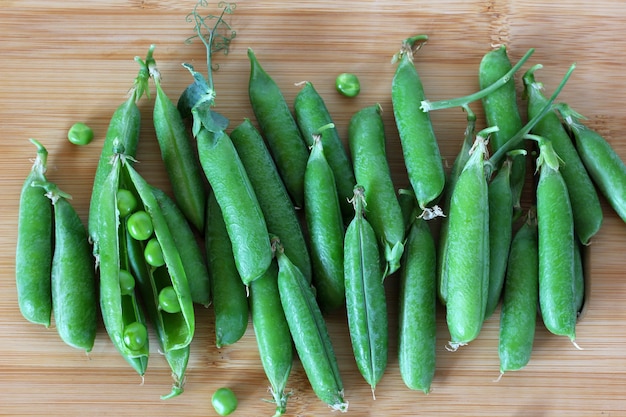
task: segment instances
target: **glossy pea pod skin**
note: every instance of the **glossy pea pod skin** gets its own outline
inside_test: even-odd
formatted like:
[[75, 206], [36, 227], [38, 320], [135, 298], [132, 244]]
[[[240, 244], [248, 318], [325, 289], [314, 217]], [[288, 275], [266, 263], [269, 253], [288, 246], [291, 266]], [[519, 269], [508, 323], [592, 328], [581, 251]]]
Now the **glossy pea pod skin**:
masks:
[[320, 133], [319, 129], [334, 122], [323, 99], [311, 82], [305, 82], [296, 97], [294, 103], [294, 110], [296, 121], [304, 139], [310, 148], [313, 144], [313, 137], [317, 134], [321, 135], [325, 156], [334, 174], [342, 214], [346, 225], [352, 219], [354, 211], [348, 200], [352, 197], [353, 191], [356, 181], [351, 161], [335, 126], [325, 128]]
[[250, 102], [263, 136], [266, 140], [287, 189], [297, 207], [302, 207], [304, 200], [304, 173], [308, 156], [308, 151], [297, 124], [285, 99], [280, 88], [274, 80], [263, 68], [256, 57], [252, 49], [248, 49], [248, 55], [251, 65], [248, 89]]
[[346, 229], [344, 249], [345, 255], [344, 269], [346, 309], [350, 334], [354, 355], [359, 371], [374, 392], [376, 386], [382, 377], [387, 366], [388, 352], [388, 328], [387, 305], [384, 284], [384, 270], [380, 259], [377, 238], [373, 228], [364, 217], [365, 204], [364, 189], [358, 185], [355, 189], [353, 200], [355, 214], [353, 220]]
[[232, 246], [221, 211], [214, 194], [210, 193], [208, 200], [205, 227], [205, 246], [208, 268], [211, 278], [215, 324], [216, 347], [220, 347], [232, 344], [238, 341], [244, 334], [248, 325], [249, 311], [246, 287], [242, 281], [235, 263]]
[[51, 283], [50, 278], [51, 274], [53, 250], [53, 210], [50, 200], [46, 197], [44, 188], [36, 185], [47, 182], [45, 175], [48, 152], [42, 144], [31, 138], [31, 142], [37, 147], [37, 155], [29, 173], [23, 184], [20, 196], [18, 218], [18, 225], [16, 251], [16, 283], [18, 304], [23, 317], [30, 322], [43, 325], [49, 328], [52, 312]]
[[229, 136], [224, 132], [210, 132], [205, 129], [201, 129], [197, 137], [199, 156], [203, 169], [222, 212], [226, 226], [231, 242], [236, 265], [242, 280], [245, 285], [264, 274], [271, 262], [272, 256], [269, 234], [264, 217], [252, 185], [239, 156]]
[[248, 118], [232, 130], [230, 136], [249, 178], [264, 216], [269, 233], [280, 238], [289, 257], [310, 281], [312, 276], [310, 255], [299, 218], [275, 164], [261, 134]]
[[315, 297], [313, 289], [302, 274], [289, 259], [281, 248], [279, 243], [275, 243], [278, 266], [278, 276], [277, 280], [281, 303], [298, 356], [313, 390], [317, 396], [334, 410], [347, 411], [348, 403], [344, 400], [343, 385], [337, 361], [327, 327]]
[[[567, 185], [574, 217], [576, 235], [583, 244], [589, 244], [590, 240], [597, 232], [601, 226], [603, 218], [602, 210], [596, 189], [584, 166], [578, 153], [554, 109], [545, 115], [532, 129], [532, 133], [550, 140], [554, 149], [563, 162], [560, 166], [559, 170]], [[535, 81], [534, 72], [541, 66], [535, 66], [528, 70], [523, 77], [528, 108], [528, 115], [531, 119], [545, 104], [547, 100], [541, 91], [541, 85]]]
[[208, 307], [211, 302], [211, 286], [210, 279], [204, 255], [195, 235], [182, 211], [173, 199], [162, 190], [153, 186], [153, 193], [159, 205], [169, 229], [173, 231], [172, 235], [182, 262], [187, 279], [193, 302]]
[[478, 135], [471, 155], [459, 177], [451, 196], [449, 216], [449, 225], [447, 242], [446, 281], [447, 288], [446, 311], [446, 319], [451, 338], [449, 346], [452, 350], [469, 343], [477, 337], [481, 330], [485, 315], [489, 280], [489, 222], [488, 189], [484, 164], [485, 156], [487, 152], [485, 139]]
[[414, 390], [420, 390], [426, 393], [430, 392], [431, 384], [435, 374], [436, 352], [436, 302], [437, 298], [436, 279], [436, 248], [434, 239], [428, 223], [422, 219], [416, 219], [409, 229], [401, 272], [399, 296], [398, 364], [403, 381], [408, 388]]
[[498, 351], [500, 363], [500, 373], [522, 369], [527, 365], [531, 357], [535, 334], [539, 293], [539, 283], [539, 255], [536, 216], [530, 212], [526, 221], [517, 231], [512, 240], [503, 292], [503, 297], [500, 320]]
[[[405, 40], [398, 55], [399, 61], [392, 82], [391, 95], [395, 120], [398, 129], [409, 180], [414, 191], [420, 207], [424, 210], [436, 200], [443, 191], [445, 183], [445, 173], [439, 148], [429, 114], [420, 108], [422, 102], [425, 98], [423, 86], [413, 60], [413, 50], [416, 42], [422, 42], [427, 40], [427, 35], [419, 35]], [[358, 176], [356, 182], [360, 183]]]
[[349, 145], [353, 161], [354, 172], [358, 184], [365, 189], [365, 208], [368, 221], [376, 233], [382, 251], [388, 266], [385, 275], [389, 275], [398, 270], [404, 248], [405, 228], [401, 209], [393, 183], [386, 155], [384, 126], [382, 118], [380, 105], [373, 105], [360, 110], [353, 115], [349, 124]]
[[287, 382], [293, 366], [293, 344], [288, 324], [282, 307], [277, 283], [278, 273], [278, 265], [274, 260], [265, 275], [250, 284], [249, 305], [260, 358], [266, 375], [270, 383], [271, 391], [276, 408], [275, 416], [283, 415], [286, 411], [289, 393], [285, 392]]
[[344, 261], [344, 226], [334, 176], [331, 168], [326, 159], [320, 135], [316, 137], [308, 161], [305, 173], [304, 211], [309, 237], [313, 270], [313, 284], [316, 289], [316, 294], [319, 305], [323, 312], [328, 312], [336, 309], [345, 304]]

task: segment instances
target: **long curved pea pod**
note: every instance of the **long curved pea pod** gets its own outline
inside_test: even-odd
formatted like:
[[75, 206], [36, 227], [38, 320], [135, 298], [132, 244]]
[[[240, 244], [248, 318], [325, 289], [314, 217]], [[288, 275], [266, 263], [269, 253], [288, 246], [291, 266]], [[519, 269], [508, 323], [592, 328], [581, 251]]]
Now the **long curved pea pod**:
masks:
[[586, 169], [600, 191], [618, 215], [626, 222], [626, 165], [605, 138], [579, 121], [582, 116], [578, 115], [566, 106], [559, 109], [574, 139], [578, 153]]
[[489, 265], [489, 285], [485, 319], [491, 316], [500, 302], [507, 266], [507, 262], [513, 231], [513, 202], [514, 198], [511, 181], [513, 162], [507, 158], [488, 185], [489, 207], [489, 254], [490, 258]]
[[289, 257], [310, 281], [312, 276], [310, 255], [299, 218], [274, 162], [261, 134], [254, 126], [249, 119], [245, 119], [242, 123], [232, 130], [230, 136], [252, 185], [260, 207], [263, 213], [269, 234], [278, 236], [281, 240]]
[[401, 209], [392, 180], [386, 154], [385, 134], [380, 105], [373, 105], [360, 110], [353, 115], [349, 124], [349, 145], [353, 161], [355, 176], [358, 184], [364, 188], [365, 192], [366, 209], [368, 220], [376, 234], [387, 264], [385, 275], [390, 275], [398, 269], [404, 248], [405, 229]]
[[409, 389], [422, 391], [428, 394], [435, 373], [436, 351], [436, 246], [428, 223], [423, 219], [415, 219], [408, 232], [400, 280], [399, 300], [398, 361], [401, 376], [405, 384]]
[[245, 332], [249, 322], [249, 311], [246, 287], [243, 283], [236, 267], [231, 243], [221, 211], [214, 194], [210, 193], [208, 198], [204, 237], [208, 268], [211, 278], [215, 324], [216, 346], [220, 347], [232, 344], [239, 340]]
[[344, 227], [333, 172], [325, 157], [321, 137], [317, 134], [310, 154], [305, 173], [305, 200], [304, 209], [306, 222], [308, 229], [313, 271], [313, 284], [316, 288], [317, 300], [322, 311], [329, 312], [345, 304], [344, 263]]
[[538, 286], [538, 267], [539, 259], [537, 229], [537, 220], [532, 210], [528, 215], [526, 221], [518, 230], [512, 240], [503, 292], [503, 301], [500, 316], [499, 344], [498, 349], [501, 373], [522, 369], [530, 361], [535, 335], [539, 291]]
[[[324, 101], [311, 82], [305, 82], [294, 100], [294, 110], [296, 121], [304, 139], [310, 148], [313, 144], [313, 136], [317, 134], [321, 135], [325, 156], [334, 174], [342, 213], [346, 225], [352, 219], [354, 212], [352, 205], [347, 201], [351, 199], [356, 181], [351, 161], [335, 127], [332, 118]], [[333, 126], [320, 130], [319, 128]]]
[[[590, 240], [600, 228], [603, 218], [602, 210], [596, 189], [577, 151], [555, 110], [547, 113], [535, 126], [531, 132], [534, 134], [550, 140], [558, 156], [563, 162], [558, 169], [566, 182], [574, 217], [575, 233], [583, 244], [589, 244]], [[545, 104], [547, 100], [541, 91], [542, 85], [535, 81], [534, 72], [542, 66], [536, 65], [528, 70], [523, 77], [528, 109], [528, 117], [533, 118]]]
[[199, 231], [204, 230], [204, 223], [205, 207], [207, 196], [203, 174], [193, 146], [193, 142], [189, 134], [186, 126], [179, 111], [162, 89], [160, 75], [153, 75], [156, 87], [156, 95], [153, 112], [153, 122], [163, 161], [170, 180], [175, 201], [191, 224]]
[[264, 274], [271, 262], [272, 252], [269, 235], [263, 214], [252, 185], [239, 156], [229, 136], [224, 132], [210, 132], [205, 129], [201, 129], [197, 137], [199, 155], [202, 167], [214, 194], [221, 209], [233, 249], [234, 258], [241, 278], [245, 285]]
[[347, 411], [348, 403], [344, 400], [343, 385], [336, 358], [325, 321], [315, 298], [313, 289], [302, 274], [284, 253], [279, 242], [275, 242], [276, 254], [278, 265], [278, 287], [281, 303], [298, 356], [313, 390], [317, 396], [334, 410]]
[[307, 147], [289, 107], [279, 87], [274, 80], [263, 68], [254, 54], [253, 50], [249, 48], [248, 55], [251, 65], [248, 89], [249, 93], [249, 100], [263, 136], [266, 140], [287, 189], [296, 207], [302, 207], [304, 200], [304, 173], [308, 156]]
[[288, 324], [281, 304], [277, 281], [278, 273], [278, 265], [273, 261], [265, 275], [251, 283], [249, 287], [250, 291], [249, 302], [253, 326], [262, 365], [271, 387], [271, 392], [276, 408], [275, 417], [283, 415], [286, 411], [289, 393], [285, 392], [287, 383], [293, 364], [293, 344]]
[[30, 172], [24, 181], [20, 196], [18, 219], [18, 226], [16, 250], [16, 283], [18, 304], [22, 315], [28, 321], [49, 327], [52, 313], [51, 284], [50, 277], [52, 265], [53, 243], [53, 209], [50, 201], [45, 195], [45, 190], [36, 184], [47, 182], [45, 174], [48, 153], [45, 147], [37, 140], [30, 140], [37, 148], [37, 155]]
[[577, 313], [574, 291], [575, 275], [575, 240], [573, 212], [566, 183], [560, 172], [558, 157], [549, 141], [540, 141], [540, 152], [537, 164], [540, 173], [536, 191], [537, 201], [538, 242], [539, 252], [539, 300], [541, 315], [545, 326], [553, 334], [567, 336], [574, 342]]
[[170, 229], [184, 268], [193, 302], [208, 307], [211, 302], [211, 284], [205, 258], [192, 229], [183, 213], [175, 201], [171, 198], [161, 189], [153, 187], [153, 192], [162, 212], [169, 229]]
[[[493, 152], [500, 148], [519, 131], [523, 128], [523, 124], [518, 105], [515, 82], [515, 78], [511, 78], [503, 85], [481, 99], [487, 126], [498, 126], [499, 130], [493, 133], [490, 138], [491, 147]], [[478, 76], [480, 90], [485, 89], [500, 79], [512, 69], [512, 65], [508, 56], [506, 46], [502, 45], [485, 54], [480, 62]], [[526, 161], [524, 155], [520, 153], [512, 157], [511, 176], [511, 185], [513, 196], [514, 206], [519, 207], [522, 190], [525, 181]], [[524, 147], [523, 142], [519, 147]]]
[[452, 350], [469, 343], [477, 337], [481, 330], [485, 315], [489, 278], [489, 220], [488, 187], [484, 163], [487, 152], [486, 141], [479, 133], [476, 138], [474, 146], [470, 153], [470, 157], [459, 177], [452, 193], [450, 204], [447, 244], [446, 275], [447, 290], [446, 309], [446, 319], [451, 338], [449, 346]]
[[[421, 103], [425, 98], [423, 86], [413, 60], [413, 56], [416, 43], [420, 45], [429, 38], [425, 35], [417, 35], [403, 41], [401, 49], [394, 59], [399, 60], [392, 82], [391, 95], [395, 120], [398, 130], [409, 180], [414, 191], [420, 207], [424, 210], [437, 199], [443, 190], [445, 183], [445, 173], [439, 148], [429, 114], [421, 109]], [[356, 182], [360, 183], [358, 176]]]
[[345, 254], [344, 268], [346, 308], [351, 341], [354, 355], [359, 371], [371, 388], [373, 394], [377, 384], [382, 377], [387, 366], [388, 348], [388, 322], [385, 289], [383, 284], [384, 272], [379, 256], [379, 250], [376, 235], [373, 228], [365, 218], [365, 200], [363, 187], [356, 185], [353, 200], [355, 214], [346, 231], [344, 248]]
[[52, 301], [55, 325], [58, 333], [63, 341], [70, 346], [90, 352], [94, 344], [98, 322], [97, 311], [97, 288], [94, 261], [87, 231], [76, 211], [67, 199], [68, 197], [53, 184], [47, 183], [46, 187], [54, 208], [54, 250], [51, 275]]

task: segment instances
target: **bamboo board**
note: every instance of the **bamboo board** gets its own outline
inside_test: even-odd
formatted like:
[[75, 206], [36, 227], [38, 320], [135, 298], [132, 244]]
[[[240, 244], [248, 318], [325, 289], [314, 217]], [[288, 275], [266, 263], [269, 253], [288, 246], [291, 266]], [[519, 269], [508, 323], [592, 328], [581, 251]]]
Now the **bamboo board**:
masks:
[[[186, 61], [203, 70], [206, 57], [200, 43], [185, 45], [183, 41], [194, 33], [185, 18], [195, 1], [103, 0], [85, 5], [84, 1], [3, 0], [0, 12], [0, 124], [2, 128], [0, 155], [1, 185], [0, 222], [0, 415], [127, 416], [213, 416], [209, 397], [218, 386], [233, 386], [240, 399], [237, 416], [273, 415], [273, 406], [261, 400], [269, 397], [251, 326], [238, 344], [220, 349], [215, 348], [211, 310], [199, 310], [185, 394], [164, 403], [158, 396], [169, 391], [171, 380], [165, 359], [154, 353], [143, 383], [118, 354], [100, 325], [95, 347], [89, 357], [64, 345], [54, 330], [27, 324], [18, 311], [14, 279], [14, 256], [19, 192], [35, 151], [26, 139], [37, 138], [49, 149], [49, 177], [70, 194], [81, 217], [86, 221], [91, 182], [109, 118], [128, 90], [138, 69], [133, 56], [144, 56], [150, 43], [158, 45], [155, 52], [167, 94], [175, 99], [192, 80], [181, 64]], [[247, 96], [247, 48], [252, 47], [267, 71], [277, 80], [290, 104], [298, 91], [295, 83], [309, 79], [323, 96], [344, 139], [351, 114], [368, 104], [381, 103], [387, 128], [389, 160], [397, 188], [408, 186], [391, 112], [390, 83], [395, 67], [389, 61], [406, 36], [428, 33], [430, 41], [418, 54], [417, 64], [429, 99], [436, 100], [469, 94], [477, 89], [477, 69], [481, 58], [494, 44], [507, 43], [512, 61], [517, 61], [530, 47], [537, 48], [528, 65], [542, 63], [545, 67], [536, 74], [551, 92], [572, 62], [578, 66], [560, 98], [589, 118], [589, 125], [602, 133], [626, 160], [626, 123], [622, 65], [626, 48], [626, 3], [616, 0], [553, 2], [549, 4], [535, 0], [443, 1], [240, 1], [230, 21], [238, 33], [229, 55], [217, 57], [220, 68], [215, 76], [218, 110], [230, 118], [232, 127], [252, 115]], [[497, 314], [487, 321], [479, 339], [455, 353], [446, 351], [447, 332], [443, 314], [439, 314], [437, 371], [430, 395], [410, 391], [402, 384], [397, 365], [396, 304], [390, 303], [391, 330], [389, 367], [376, 391], [376, 400], [354, 365], [345, 318], [339, 312], [328, 319], [352, 416], [444, 415], [449, 416], [587, 416], [626, 414], [626, 300], [625, 261], [626, 227], [602, 199], [605, 215], [604, 225], [587, 250], [588, 300], [576, 337], [583, 350], [576, 350], [568, 340], [550, 335], [539, 324], [533, 356], [527, 369], [498, 378]], [[150, 103], [142, 99], [144, 125], [138, 154], [140, 172], [156, 186], [169, 190], [151, 125]], [[464, 113], [456, 108], [431, 114], [444, 157], [451, 161], [459, 148], [465, 125]], [[332, 413], [312, 392], [297, 362], [288, 385], [293, 390], [288, 416], [324, 416]], [[355, 72], [362, 81], [362, 94], [355, 99], [342, 98], [334, 90], [334, 76], [343, 71]], [[89, 147], [75, 147], [64, 139], [68, 128], [75, 121], [85, 121], [95, 129], [96, 139]], [[390, 298], [397, 292], [397, 278], [388, 280]], [[479, 124], [483, 124], [480, 106], [475, 105]], [[218, 12], [215, 3], [206, 12]]]

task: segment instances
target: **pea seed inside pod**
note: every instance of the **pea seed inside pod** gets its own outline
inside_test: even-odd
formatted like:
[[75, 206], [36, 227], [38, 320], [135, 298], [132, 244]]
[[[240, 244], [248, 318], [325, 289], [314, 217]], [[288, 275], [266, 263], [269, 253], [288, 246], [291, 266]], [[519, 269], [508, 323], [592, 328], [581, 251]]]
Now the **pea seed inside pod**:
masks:
[[142, 323], [136, 322], [132, 322], [125, 327], [123, 333], [123, 337], [124, 343], [129, 349], [134, 350], [138, 350], [142, 348], [146, 343], [148, 339], [147, 329]]
[[119, 279], [121, 294], [124, 295], [130, 295], [133, 293], [135, 286], [135, 280], [132, 274], [128, 270], [122, 269], [119, 272]]
[[159, 303], [159, 309], [160, 309], [168, 313], [178, 313], [182, 310], [175, 290], [172, 286], [167, 286], [162, 289], [159, 293], [158, 297]]
[[125, 189], [119, 189], [117, 192], [117, 206], [119, 213], [120, 217], [124, 218], [132, 213], [136, 210], [138, 204], [137, 199], [133, 193], [129, 190]]
[[156, 268], [163, 266], [165, 263], [163, 252], [160, 244], [156, 238], [151, 238], [147, 243], [144, 250], [144, 256], [147, 263], [152, 266]]
[[150, 216], [146, 211], [141, 210], [134, 213], [128, 218], [127, 222], [127, 226], [128, 232], [134, 239], [142, 241], [149, 239], [152, 235], [154, 231], [154, 227]]

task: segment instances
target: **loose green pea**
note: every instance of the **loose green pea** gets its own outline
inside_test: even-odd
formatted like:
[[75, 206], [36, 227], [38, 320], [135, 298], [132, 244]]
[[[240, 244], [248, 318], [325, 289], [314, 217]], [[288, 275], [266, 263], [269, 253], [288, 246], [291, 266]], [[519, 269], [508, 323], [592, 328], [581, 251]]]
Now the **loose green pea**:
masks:
[[132, 274], [128, 270], [122, 269], [119, 272], [119, 279], [121, 294], [124, 295], [129, 295], [133, 293], [135, 286], [135, 280]]
[[212, 397], [212, 404], [215, 410], [219, 415], [224, 416], [230, 415], [237, 407], [238, 403], [237, 398], [233, 391], [229, 388], [225, 387], [221, 387], [215, 391]]
[[127, 222], [128, 232], [134, 239], [143, 241], [148, 239], [152, 235], [154, 231], [154, 227], [152, 223], [152, 220], [147, 212], [142, 210], [134, 213], [128, 218]]
[[123, 337], [124, 342], [127, 347], [132, 350], [138, 350], [142, 348], [146, 343], [148, 339], [147, 328], [141, 323], [137, 322], [133, 322], [128, 325], [124, 328]]
[[144, 250], [144, 255], [146, 262], [150, 265], [154, 267], [159, 267], [165, 265], [165, 262], [163, 252], [159, 242], [156, 238], [151, 238], [147, 243]]
[[168, 313], [177, 313], [181, 311], [181, 308], [176, 292], [172, 286], [167, 286], [162, 289], [159, 293], [158, 297], [159, 303], [159, 308], [164, 311]]
[[137, 207], [137, 199], [133, 193], [129, 190], [125, 189], [119, 189], [116, 196], [117, 200], [117, 206], [119, 213], [120, 217], [124, 218], [134, 212]]
[[336, 90], [341, 94], [347, 97], [356, 97], [360, 92], [360, 83], [359, 79], [355, 74], [349, 73], [341, 73], [336, 77], [335, 84]]
[[79, 122], [72, 125], [69, 130], [67, 136], [69, 141], [73, 144], [81, 146], [89, 144], [93, 139], [94, 133], [91, 127], [82, 122]]

